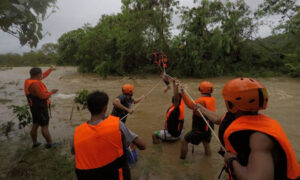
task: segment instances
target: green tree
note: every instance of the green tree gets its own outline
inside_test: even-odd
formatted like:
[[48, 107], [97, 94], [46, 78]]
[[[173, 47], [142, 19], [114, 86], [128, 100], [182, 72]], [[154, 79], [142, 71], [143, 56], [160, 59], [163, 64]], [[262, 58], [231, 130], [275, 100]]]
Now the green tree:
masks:
[[81, 28], [63, 34], [58, 40], [58, 50], [59, 58], [57, 63], [61, 65], [66, 64], [75, 65], [79, 63], [79, 62], [76, 61], [75, 53], [76, 54], [82, 39], [85, 33], [85, 30]]
[[55, 6], [56, 0], [0, 0], [0, 29], [16, 37], [20, 40], [20, 44], [23, 45], [28, 44], [32, 47], [36, 47], [38, 42], [38, 41], [42, 39], [44, 35], [42, 33], [43, 30], [41, 22], [48, 17], [47, 12], [48, 9], [52, 9], [50, 13], [54, 13], [57, 7]]

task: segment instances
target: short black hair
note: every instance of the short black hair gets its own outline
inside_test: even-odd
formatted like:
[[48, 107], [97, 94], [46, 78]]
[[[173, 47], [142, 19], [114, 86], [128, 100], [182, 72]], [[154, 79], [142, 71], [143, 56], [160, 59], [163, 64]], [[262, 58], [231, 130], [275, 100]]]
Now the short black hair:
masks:
[[42, 74], [42, 72], [41, 68], [33, 67], [30, 71], [30, 76], [33, 77], [34, 77], [39, 74]]
[[105, 92], [101, 91], [95, 91], [91, 93], [87, 96], [88, 111], [89, 110], [92, 115], [100, 114], [108, 103], [109, 99], [108, 95]]

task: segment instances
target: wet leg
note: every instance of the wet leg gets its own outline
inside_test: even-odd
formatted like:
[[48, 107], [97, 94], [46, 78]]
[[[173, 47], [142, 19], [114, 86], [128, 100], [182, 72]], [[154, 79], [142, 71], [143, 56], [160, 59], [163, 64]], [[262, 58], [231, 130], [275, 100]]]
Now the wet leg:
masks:
[[188, 143], [184, 138], [181, 142], [181, 150], [180, 157], [181, 159], [185, 159], [188, 151]]

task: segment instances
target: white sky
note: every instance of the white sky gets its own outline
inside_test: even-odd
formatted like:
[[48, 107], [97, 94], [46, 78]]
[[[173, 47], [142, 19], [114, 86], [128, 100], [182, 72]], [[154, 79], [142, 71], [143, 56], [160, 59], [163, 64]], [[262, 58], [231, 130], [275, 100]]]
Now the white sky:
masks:
[[[87, 23], [91, 24], [92, 26], [96, 25], [101, 15], [106, 14], [111, 14], [120, 12], [121, 4], [121, 0], [88, 0], [84, 1], [80, 0], [58, 0], [57, 5], [59, 8], [56, 13], [51, 15], [49, 19], [45, 20], [43, 23], [43, 28], [45, 32], [51, 33], [51, 36], [46, 36], [39, 42], [38, 47], [39, 48], [44, 44], [49, 42], [56, 43], [59, 37], [64, 33], [81, 27]], [[18, 39], [0, 30], [0, 53], [20, 53], [30, 51], [30, 47], [26, 46], [21, 46]], [[262, 37], [267, 36], [271, 34], [271, 30], [268, 26], [264, 26], [259, 29], [258, 35]], [[264, 0], [245, 0], [247, 4], [252, 8], [250, 9], [255, 9]], [[193, 0], [180, 0], [181, 4], [189, 7], [193, 6]], [[180, 24], [180, 18], [174, 18], [174, 24]], [[176, 29], [174, 32], [176, 33]]]

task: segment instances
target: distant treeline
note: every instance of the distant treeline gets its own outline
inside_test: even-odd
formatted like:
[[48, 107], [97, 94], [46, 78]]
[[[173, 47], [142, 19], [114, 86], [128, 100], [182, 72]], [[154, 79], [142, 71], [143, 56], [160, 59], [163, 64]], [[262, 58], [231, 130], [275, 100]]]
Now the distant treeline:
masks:
[[[37, 52], [26, 53], [22, 56], [9, 54], [0, 56], [0, 65], [17, 65], [42, 64], [55, 62], [59, 65], [77, 65], [80, 72], [95, 72], [104, 77], [108, 75], [123, 75], [157, 73], [158, 69], [155, 65], [149, 63], [148, 59], [153, 51], [159, 50], [165, 52], [169, 59], [167, 71], [173, 75], [191, 77], [211, 77], [229, 75], [240, 76], [272, 76], [289, 75], [295, 77], [300, 76], [300, 7], [285, 10], [290, 13], [289, 19], [273, 30], [281, 33], [262, 39], [253, 37], [260, 23], [259, 18], [272, 14], [280, 8], [267, 9], [271, 6], [260, 6], [253, 14], [243, 0], [239, 0], [235, 2], [215, 0], [211, 1], [206, 0], [196, 1], [197, 5], [193, 8], [179, 7], [179, 1], [175, 0], [150, 1], [130, 0], [123, 0], [122, 11], [114, 15], [103, 15], [95, 27], [86, 26], [63, 34], [59, 39], [57, 45], [49, 44], [54, 47], [52, 52], [45, 53], [43, 49]], [[182, 22], [179, 26], [180, 34], [173, 37], [171, 33], [172, 17], [175, 13], [181, 16]], [[284, 7], [279, 10], [284, 12]]]
[[41, 49], [37, 51], [33, 51], [27, 52], [22, 55], [13, 53], [4, 54], [0, 54], [0, 66], [10, 66], [8, 67], [17, 66], [34, 66], [47, 65], [56, 64], [58, 60], [58, 58], [57, 49], [58, 45], [50, 43], [43, 45]]

